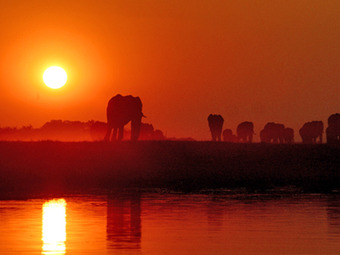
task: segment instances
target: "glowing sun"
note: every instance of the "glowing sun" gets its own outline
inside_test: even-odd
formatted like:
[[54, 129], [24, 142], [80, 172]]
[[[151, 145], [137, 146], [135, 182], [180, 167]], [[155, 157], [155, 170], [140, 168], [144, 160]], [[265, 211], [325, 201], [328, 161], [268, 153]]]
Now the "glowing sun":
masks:
[[67, 80], [67, 75], [64, 69], [60, 67], [56, 66], [52, 66], [52, 67], [47, 68], [43, 75], [43, 78], [44, 82], [49, 88], [56, 89], [60, 88], [65, 85], [65, 84]]

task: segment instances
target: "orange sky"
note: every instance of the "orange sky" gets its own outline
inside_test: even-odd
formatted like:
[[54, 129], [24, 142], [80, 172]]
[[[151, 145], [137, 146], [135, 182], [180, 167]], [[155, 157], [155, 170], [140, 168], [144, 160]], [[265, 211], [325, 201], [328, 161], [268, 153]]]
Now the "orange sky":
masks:
[[[105, 121], [105, 110], [108, 99], [117, 93], [139, 95], [144, 105], [145, 121], [164, 131], [167, 136], [188, 137], [199, 139], [210, 139], [206, 117], [211, 113], [221, 113], [225, 120], [224, 128], [235, 128], [240, 121], [250, 120], [254, 122], [257, 135], [267, 121], [281, 122], [295, 129], [296, 134], [304, 122], [314, 120], [326, 121], [329, 115], [340, 111], [340, 2], [336, 0], [311, 0], [259, 1], [247, 0], [233, 1], [197, 0], [193, 1], [173, 0], [169, 1], [149, 0], [100, 1], [88, 0], [77, 1], [61, 0], [56, 1], [34, 0], [0, 0], [0, 89], [0, 126], [19, 126], [31, 124], [37, 128], [50, 119], [78, 120], [86, 121], [91, 119]], [[68, 82], [62, 90], [51, 90], [44, 85], [42, 79], [43, 70], [52, 65], [59, 65], [68, 72]]]

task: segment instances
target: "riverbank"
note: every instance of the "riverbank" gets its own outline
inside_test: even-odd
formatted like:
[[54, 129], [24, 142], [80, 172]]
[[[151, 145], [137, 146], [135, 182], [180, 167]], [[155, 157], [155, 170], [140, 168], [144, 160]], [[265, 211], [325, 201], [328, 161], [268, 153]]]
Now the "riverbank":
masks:
[[0, 142], [0, 193], [44, 192], [48, 193], [69, 192], [84, 192], [97, 189], [105, 190], [127, 188], [157, 188], [184, 191], [198, 191], [204, 189], [245, 189], [251, 192], [262, 191], [284, 187], [290, 187], [306, 192], [330, 192], [340, 189], [340, 147], [334, 147], [326, 145], [303, 145], [239, 144], [204, 142], [152, 141], [111, 143], [99, 142]]

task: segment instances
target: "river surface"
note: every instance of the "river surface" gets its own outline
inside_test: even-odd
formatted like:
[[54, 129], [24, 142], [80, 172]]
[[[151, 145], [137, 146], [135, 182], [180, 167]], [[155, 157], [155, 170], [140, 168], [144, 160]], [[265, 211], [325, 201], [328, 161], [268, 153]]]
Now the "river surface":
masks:
[[167, 254], [307, 254], [340, 254], [340, 195], [287, 195], [283, 196], [259, 195], [218, 195], [145, 193], [133, 193], [102, 195], [90, 195], [59, 197], [45, 199], [17, 200], [0, 200], [0, 254], [148, 254], [152, 255]]

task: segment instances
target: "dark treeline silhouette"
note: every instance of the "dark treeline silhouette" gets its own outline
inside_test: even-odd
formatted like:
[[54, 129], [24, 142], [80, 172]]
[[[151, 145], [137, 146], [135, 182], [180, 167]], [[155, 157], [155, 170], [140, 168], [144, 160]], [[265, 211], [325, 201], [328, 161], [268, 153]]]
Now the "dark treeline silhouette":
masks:
[[75, 141], [92, 140], [90, 134], [90, 130], [95, 121], [82, 122], [80, 121], [58, 120], [52, 120], [45, 123], [42, 127], [38, 128], [34, 128], [31, 126], [25, 126], [21, 128], [13, 127], [4, 127], [0, 128], [0, 140], [19, 140], [23, 141], [40, 140], [50, 140], [71, 141]]
[[[102, 141], [107, 131], [107, 124], [103, 122], [91, 120], [86, 122], [63, 120], [53, 120], [46, 122], [41, 128], [34, 128], [31, 126], [25, 126], [20, 128], [14, 127], [0, 127], [0, 140], [7, 141], [34, 141], [45, 140], [68, 141]], [[145, 123], [141, 123], [140, 138], [142, 140], [162, 140], [166, 139], [162, 131], [154, 128], [152, 124]], [[130, 130], [125, 130], [125, 135], [127, 138], [130, 134]]]
[[151, 124], [145, 123], [141, 123], [139, 139], [142, 140], [162, 140], [166, 139], [162, 131], [158, 129], [154, 129], [153, 125]]

